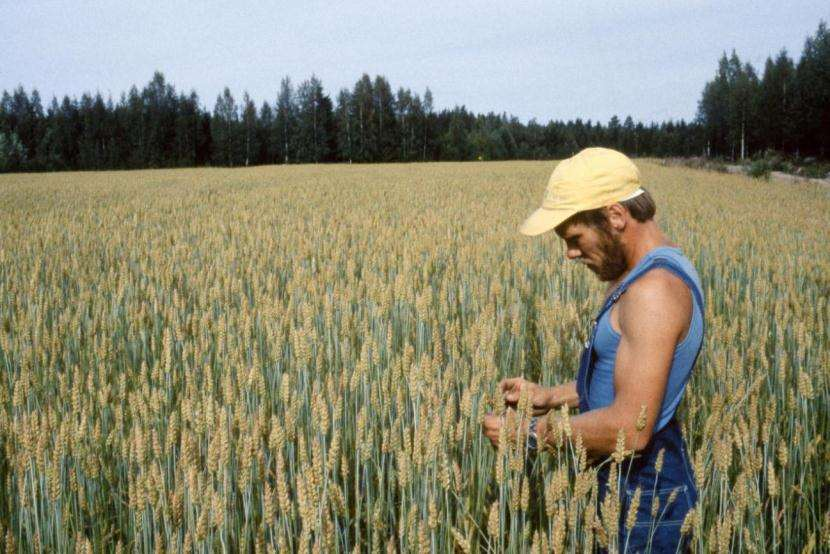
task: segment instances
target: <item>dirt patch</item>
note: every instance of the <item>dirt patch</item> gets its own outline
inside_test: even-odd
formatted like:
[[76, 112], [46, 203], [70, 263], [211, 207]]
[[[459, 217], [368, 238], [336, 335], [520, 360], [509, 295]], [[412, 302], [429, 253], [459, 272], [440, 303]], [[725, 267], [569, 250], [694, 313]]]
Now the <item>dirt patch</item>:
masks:
[[[790, 183], [812, 183], [830, 187], [830, 179], [811, 178], [787, 173], [779, 171], [770, 171], [770, 178], [780, 181]], [[746, 175], [747, 166], [744, 166], [735, 164], [725, 165], [726, 171], [731, 174], [739, 174]]]
[[826, 179], [809, 178], [790, 174], [778, 171], [772, 171], [770, 174], [771, 177], [782, 181], [791, 182], [803, 182], [814, 183], [826, 186], [830, 186], [830, 179], [824, 178]]

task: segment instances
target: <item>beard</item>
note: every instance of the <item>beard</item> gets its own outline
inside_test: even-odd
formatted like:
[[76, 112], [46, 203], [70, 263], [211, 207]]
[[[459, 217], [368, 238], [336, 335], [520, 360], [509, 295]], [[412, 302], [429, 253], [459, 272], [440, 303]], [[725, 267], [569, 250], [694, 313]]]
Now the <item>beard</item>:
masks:
[[627, 269], [627, 264], [623, 248], [619, 238], [606, 229], [600, 228], [599, 236], [600, 240], [598, 247], [602, 258], [597, 267], [588, 266], [590, 270], [594, 272], [601, 281], [614, 281], [624, 274]]

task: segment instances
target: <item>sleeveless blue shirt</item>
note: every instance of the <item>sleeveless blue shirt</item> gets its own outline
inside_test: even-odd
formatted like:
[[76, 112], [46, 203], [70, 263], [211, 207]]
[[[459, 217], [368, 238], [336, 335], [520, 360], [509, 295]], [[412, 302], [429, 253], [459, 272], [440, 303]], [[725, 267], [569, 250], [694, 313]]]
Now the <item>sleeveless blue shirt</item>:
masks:
[[[693, 301], [693, 311], [688, 331], [682, 341], [676, 345], [660, 413], [654, 428], [654, 432], [660, 430], [669, 422], [682, 398], [684, 391], [703, 339], [703, 307], [698, 304], [697, 295], [690, 291]], [[595, 357], [592, 375], [588, 387], [588, 402], [593, 409], [612, 405], [614, 398], [614, 371], [616, 355], [621, 335], [612, 328], [610, 320], [611, 308], [604, 311], [597, 322], [596, 334], [594, 342]], [[702, 299], [702, 289], [699, 277], [694, 267], [678, 248], [670, 247], [658, 247], [648, 252], [618, 285], [617, 289], [623, 289], [649, 269], [655, 256], [676, 262], [690, 278]]]

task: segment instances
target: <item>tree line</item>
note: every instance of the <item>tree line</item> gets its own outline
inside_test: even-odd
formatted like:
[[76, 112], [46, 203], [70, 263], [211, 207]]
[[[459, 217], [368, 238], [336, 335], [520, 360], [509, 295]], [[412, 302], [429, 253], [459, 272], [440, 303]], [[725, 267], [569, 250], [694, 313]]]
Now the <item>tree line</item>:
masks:
[[211, 165], [233, 166], [290, 163], [532, 159], [564, 158], [587, 146], [608, 146], [635, 156], [683, 156], [704, 155], [736, 158], [771, 149], [794, 155], [830, 156], [830, 35], [823, 21], [814, 36], [808, 38], [797, 65], [783, 49], [775, 60], [768, 59], [761, 79], [750, 63], [741, 63], [735, 52], [721, 58], [715, 78], [705, 85], [695, 121], [638, 122], [613, 116], [606, 124], [579, 119], [523, 122], [505, 113], [476, 114], [461, 106], [435, 111], [432, 92], [428, 88], [421, 94], [400, 86], [395, 92], [385, 76], [363, 74], [351, 89], [342, 88], [332, 100], [315, 75], [295, 86], [288, 76], [282, 79], [274, 100], [257, 106], [246, 92], [238, 100], [227, 87], [216, 98], [212, 111], [203, 106], [196, 92], [177, 92], [160, 71], [140, 91], [135, 85], [116, 102], [98, 93], [52, 100], [45, 108], [37, 90], [28, 93], [20, 86], [0, 99], [0, 171], [156, 168]]
[[545, 125], [532, 120], [526, 123], [504, 113], [475, 114], [463, 106], [435, 111], [431, 91], [427, 88], [422, 95], [402, 86], [395, 93], [385, 76], [362, 75], [351, 89], [340, 89], [333, 102], [319, 79], [313, 76], [295, 87], [290, 78], [283, 78], [274, 101], [257, 106], [246, 92], [239, 101], [227, 87], [216, 99], [212, 112], [202, 107], [197, 92], [179, 93], [159, 71], [141, 91], [135, 85], [115, 103], [97, 94], [84, 93], [79, 100], [66, 96], [59, 102], [54, 97], [46, 110], [36, 89], [29, 94], [21, 87], [3, 94], [0, 109], [0, 168], [10, 171], [184, 167], [205, 165], [232, 166], [290, 163], [347, 162], [398, 162], [452, 160], [548, 159], [566, 157], [588, 145], [608, 144], [637, 155], [689, 155], [699, 151], [694, 124], [683, 121], [646, 125], [614, 117], [605, 125], [590, 120], [552, 121]]

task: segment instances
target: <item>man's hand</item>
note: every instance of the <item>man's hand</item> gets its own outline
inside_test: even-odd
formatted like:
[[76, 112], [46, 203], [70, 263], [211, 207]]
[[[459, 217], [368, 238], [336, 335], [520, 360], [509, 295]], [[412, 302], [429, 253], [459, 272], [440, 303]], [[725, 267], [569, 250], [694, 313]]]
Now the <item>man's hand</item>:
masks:
[[520, 420], [519, 415], [513, 409], [509, 409], [501, 416], [490, 413], [485, 415], [482, 425], [482, 431], [486, 438], [490, 440], [493, 447], [498, 448], [501, 441], [503, 440], [512, 445], [516, 440], [517, 434], [524, 439], [527, 437], [527, 430], [529, 423], [529, 419]]
[[531, 402], [533, 415], [538, 416], [547, 413], [552, 407], [550, 401], [550, 389], [528, 381], [521, 377], [515, 377], [502, 380], [499, 385], [500, 390], [502, 391], [505, 404], [516, 409], [522, 391], [526, 391]]

